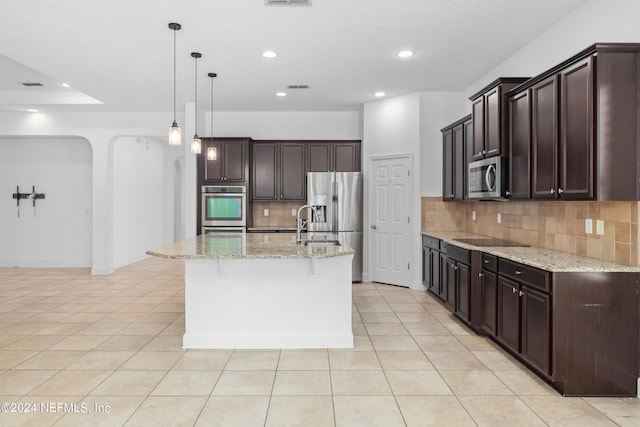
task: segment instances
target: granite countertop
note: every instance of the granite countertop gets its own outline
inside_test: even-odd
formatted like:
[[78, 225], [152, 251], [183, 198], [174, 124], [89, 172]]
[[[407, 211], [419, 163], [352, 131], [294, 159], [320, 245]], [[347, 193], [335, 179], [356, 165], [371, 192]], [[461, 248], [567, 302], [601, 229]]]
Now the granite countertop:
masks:
[[252, 232], [261, 232], [259, 233], [272, 232], [276, 233], [279, 232], [291, 232], [295, 233], [297, 228], [293, 227], [268, 226], [253, 226], [255, 227], [251, 227], [247, 228], [247, 231]]
[[302, 244], [296, 244], [296, 235], [292, 233], [219, 233], [198, 236], [187, 240], [179, 241], [157, 249], [147, 251], [148, 255], [172, 259], [273, 259], [296, 258], [324, 258], [354, 254], [354, 250], [343, 241], [340, 246], [320, 247], [304, 246], [304, 240], [332, 240], [331, 236], [322, 235], [305, 235]]
[[472, 250], [476, 250], [551, 272], [640, 272], [640, 266], [631, 266], [567, 253], [538, 247], [505, 246], [477, 246], [459, 241], [457, 239], [489, 238], [488, 237], [464, 232], [425, 232], [421, 234], [434, 237], [453, 245]]

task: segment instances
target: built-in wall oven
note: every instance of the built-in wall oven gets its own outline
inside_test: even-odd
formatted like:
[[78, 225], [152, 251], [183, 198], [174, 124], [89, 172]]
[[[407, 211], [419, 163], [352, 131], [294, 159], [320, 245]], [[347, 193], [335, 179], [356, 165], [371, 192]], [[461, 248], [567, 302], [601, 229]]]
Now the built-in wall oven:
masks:
[[233, 232], [242, 233], [246, 232], [247, 218], [247, 194], [245, 186], [202, 186], [201, 191], [201, 230], [202, 234], [225, 233]]

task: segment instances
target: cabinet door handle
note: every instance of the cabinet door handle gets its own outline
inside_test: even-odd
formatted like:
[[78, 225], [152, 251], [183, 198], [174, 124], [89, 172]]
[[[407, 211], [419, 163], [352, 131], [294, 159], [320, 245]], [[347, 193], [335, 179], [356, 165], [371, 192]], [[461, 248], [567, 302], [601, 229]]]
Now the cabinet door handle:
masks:
[[558, 188], [558, 194], [562, 194], [564, 191], [562, 188]]
[[523, 291], [519, 291], [519, 295], [521, 298], [524, 294], [524, 292]]
[[484, 264], [489, 264], [489, 260], [485, 259], [484, 261], [483, 259]]
[[512, 288], [512, 292], [514, 295], [517, 291], [517, 289], [516, 288]]
[[555, 194], [555, 190], [553, 188], [551, 189], [550, 190], [550, 194]]
[[507, 190], [505, 193], [505, 194], [507, 197], [511, 195], [511, 192]]
[[522, 275], [522, 271], [516, 270], [515, 269], [515, 274], [518, 275]]
[[483, 275], [480, 271], [478, 274], [479, 279], [480, 278], [484, 277], [483, 276]]

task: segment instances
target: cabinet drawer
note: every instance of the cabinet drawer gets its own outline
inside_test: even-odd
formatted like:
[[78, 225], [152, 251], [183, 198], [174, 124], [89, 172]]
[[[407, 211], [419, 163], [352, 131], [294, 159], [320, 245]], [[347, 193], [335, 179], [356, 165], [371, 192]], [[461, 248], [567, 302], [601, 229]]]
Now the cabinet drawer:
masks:
[[454, 245], [447, 245], [446, 251], [448, 258], [450, 258], [468, 265], [470, 265], [470, 255], [471, 251]]
[[493, 255], [482, 253], [482, 269], [483, 269], [495, 272], [497, 271], [497, 257]]
[[425, 247], [438, 250], [440, 249], [440, 239], [431, 236], [423, 235], [422, 238], [422, 246]]
[[540, 289], [547, 292], [551, 292], [550, 276], [549, 272], [500, 258], [498, 261], [498, 266], [499, 274], [513, 279], [517, 281]]

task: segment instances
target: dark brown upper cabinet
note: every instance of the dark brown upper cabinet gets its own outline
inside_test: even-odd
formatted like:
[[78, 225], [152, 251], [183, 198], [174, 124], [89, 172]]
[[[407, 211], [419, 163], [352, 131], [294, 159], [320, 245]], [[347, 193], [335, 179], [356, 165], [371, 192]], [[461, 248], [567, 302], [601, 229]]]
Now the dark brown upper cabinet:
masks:
[[302, 143], [284, 142], [267, 142], [255, 141], [252, 145], [252, 162], [251, 199], [258, 201], [304, 201], [306, 197], [306, 176], [305, 165], [306, 145]]
[[361, 171], [361, 155], [360, 151], [361, 147], [361, 142], [333, 142], [333, 170], [337, 172], [357, 172]]
[[357, 172], [361, 171], [360, 148], [361, 142], [353, 140], [336, 141], [318, 140], [262, 140], [253, 142], [251, 153], [251, 200], [260, 201], [306, 201], [306, 173], [334, 171], [341, 172]]
[[508, 99], [509, 113], [509, 168], [508, 172], [509, 178], [508, 188], [506, 195], [511, 199], [531, 199], [531, 103], [530, 88], [513, 96]]
[[552, 76], [534, 85], [531, 90], [532, 96], [532, 114], [531, 118], [532, 138], [532, 194], [533, 198], [557, 198], [556, 190], [558, 183], [557, 177], [558, 151], [558, 132], [557, 95], [558, 81], [557, 76]]
[[273, 201], [278, 199], [278, 180], [277, 176], [278, 144], [274, 143], [254, 143], [252, 145], [252, 153], [251, 157], [252, 161], [251, 167], [252, 171], [251, 184], [251, 200], [269, 200]]
[[281, 200], [306, 200], [306, 179], [305, 160], [306, 148], [305, 144], [299, 143], [280, 143], [280, 180], [279, 184], [280, 192], [279, 196]]
[[[638, 178], [640, 161], [640, 113], [637, 95], [640, 90], [640, 43], [600, 43], [591, 46], [560, 64], [519, 86], [507, 94], [513, 109], [524, 105], [523, 96], [530, 96], [531, 168], [531, 197], [535, 199], [588, 200], [617, 201], [640, 200], [640, 182]], [[528, 127], [523, 119], [524, 111], [516, 120], [511, 118], [510, 145], [523, 151]], [[517, 175], [516, 182], [522, 185], [510, 188], [513, 197], [522, 194], [524, 176]], [[511, 169], [517, 168], [511, 155]]]
[[472, 127], [471, 122], [471, 116], [469, 115], [455, 122], [441, 130], [443, 139], [443, 191], [442, 196], [444, 201], [458, 200], [462, 200], [467, 192], [466, 188], [467, 166], [469, 156], [466, 148], [470, 145], [468, 142], [471, 136], [469, 133]]
[[472, 159], [476, 160], [497, 155], [506, 155], [508, 150], [507, 144], [508, 124], [508, 109], [505, 94], [509, 91], [527, 80], [527, 78], [499, 78], [469, 98], [472, 102], [473, 137], [472, 144]]
[[[215, 185], [227, 184], [234, 185], [247, 185], [249, 180], [249, 138], [202, 138], [202, 153], [197, 156], [198, 181], [200, 184]], [[216, 149], [216, 160], [207, 160], [207, 151], [210, 146]]]
[[344, 172], [357, 172], [361, 171], [361, 141], [347, 141], [343, 142], [333, 141], [299, 141], [307, 144], [307, 172], [325, 172], [329, 171]]

